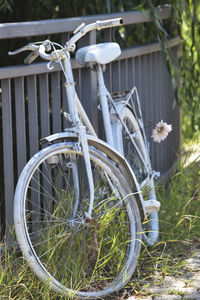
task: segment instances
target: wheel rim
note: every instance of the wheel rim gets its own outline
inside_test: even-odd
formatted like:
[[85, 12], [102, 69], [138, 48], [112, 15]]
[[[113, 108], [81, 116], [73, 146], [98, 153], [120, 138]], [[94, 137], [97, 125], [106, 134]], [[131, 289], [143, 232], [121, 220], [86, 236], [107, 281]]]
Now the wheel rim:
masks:
[[[74, 219], [72, 218], [74, 205], [71, 200], [67, 191], [71, 190], [71, 194], [75, 198], [77, 193], [72, 187], [73, 178], [72, 169], [72, 161], [78, 157], [78, 167], [84, 167], [82, 154], [76, 152], [68, 149], [51, 153], [45, 159], [41, 159], [40, 163], [34, 167], [27, 181], [28, 185], [25, 189], [24, 204], [24, 227], [26, 238], [36, 262], [44, 276], [54, 284], [54, 288], [61, 292], [75, 293], [83, 298], [92, 295], [101, 295], [112, 292], [117, 288], [127, 281], [122, 274], [129, 273], [129, 266], [133, 256], [130, 252], [134, 252], [135, 242], [130, 238], [135, 236], [136, 228], [135, 222], [132, 211], [128, 204], [127, 206], [121, 205], [122, 201], [118, 199], [117, 193], [123, 194], [123, 190], [117, 189], [117, 178], [113, 175], [108, 174], [114, 185], [115, 192], [111, 191], [110, 183], [106, 182], [103, 174], [100, 169], [106, 168], [105, 164], [99, 163], [99, 160], [93, 157], [92, 168], [96, 179], [95, 181], [96, 185], [94, 213], [92, 221], [87, 224], [82, 224], [84, 219], [83, 213], [86, 209], [87, 204], [87, 195], [85, 187], [79, 190], [82, 201]], [[81, 187], [86, 186], [85, 179], [86, 177], [83, 170], [83, 175], [79, 180], [83, 180]]]
[[[144, 180], [146, 176], [146, 172], [140, 157], [138, 153], [130, 139], [124, 127], [122, 125], [122, 135], [123, 153], [124, 155], [131, 167], [134, 171], [138, 181], [139, 181], [140, 184]], [[125, 108], [124, 114], [124, 118], [123, 120], [127, 127], [134, 141], [139, 149], [142, 156], [145, 162], [147, 162], [147, 158], [146, 154], [145, 147], [140, 129], [136, 121], [133, 120], [133, 115], [131, 111], [127, 108]]]

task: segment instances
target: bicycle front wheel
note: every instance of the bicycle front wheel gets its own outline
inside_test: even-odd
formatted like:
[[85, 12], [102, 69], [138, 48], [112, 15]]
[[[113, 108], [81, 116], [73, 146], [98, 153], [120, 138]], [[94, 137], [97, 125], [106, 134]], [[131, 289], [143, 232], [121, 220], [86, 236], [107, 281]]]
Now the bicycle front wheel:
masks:
[[83, 154], [75, 142], [66, 142], [52, 145], [42, 150], [33, 157], [25, 167], [19, 179], [16, 190], [14, 202], [14, 216], [16, 233], [21, 248], [29, 264], [37, 276], [52, 287], [52, 289], [61, 294], [66, 294], [71, 298], [91, 299], [102, 298], [106, 295], [122, 288], [129, 279], [135, 269], [140, 250], [141, 236], [141, 222], [138, 208], [133, 194], [129, 195], [128, 187], [124, 178], [114, 163], [97, 149], [89, 145], [90, 158], [95, 189], [93, 210], [91, 219], [87, 219], [85, 214], [88, 210], [90, 192], [84, 162]]
[[[118, 151], [122, 153], [128, 162], [132, 169], [138, 181], [142, 188], [144, 200], [156, 200], [156, 196], [154, 182], [152, 178], [147, 181], [144, 186], [143, 183], [147, 177], [147, 172], [144, 166], [144, 161], [150, 168], [150, 161], [148, 151], [145, 144], [142, 131], [132, 111], [129, 106], [125, 106], [121, 117], [126, 126], [126, 128], [119, 122], [113, 123], [113, 133], [116, 144]], [[155, 244], [158, 238], [159, 229], [158, 216], [158, 212], [151, 212], [147, 217], [143, 224], [143, 237], [147, 244], [151, 246]], [[134, 139], [135, 145], [134, 145], [130, 138]]]

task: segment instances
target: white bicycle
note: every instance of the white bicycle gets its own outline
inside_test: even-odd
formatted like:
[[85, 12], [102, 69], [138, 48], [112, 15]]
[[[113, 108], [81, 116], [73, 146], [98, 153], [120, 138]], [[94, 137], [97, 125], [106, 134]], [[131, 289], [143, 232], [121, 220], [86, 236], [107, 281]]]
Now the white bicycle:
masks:
[[98, 138], [76, 94], [70, 58], [70, 52], [74, 52], [76, 42], [89, 31], [122, 25], [123, 21], [119, 19], [100, 21], [87, 25], [82, 24], [75, 30], [74, 34], [64, 47], [55, 43], [48, 41], [31, 44], [8, 54], [16, 54], [22, 51], [31, 50], [31, 54], [26, 59], [25, 63], [30, 63], [39, 56], [50, 61], [49, 68], [52, 61], [60, 63], [66, 79], [65, 85], [68, 102], [69, 113], [64, 113], [69, 125], [65, 131], [46, 137], [41, 141], [49, 144], [31, 158], [24, 168], [19, 178], [15, 193], [14, 206], [14, 219], [17, 238], [20, 246], [31, 268], [36, 275], [58, 293], [81, 299], [101, 299], [107, 295], [119, 290], [126, 284], [134, 272], [140, 251], [142, 238], [150, 245], [154, 244], [158, 237], [158, 217], [159, 203], [156, 199], [154, 184], [154, 175], [151, 166], [138, 94], [135, 87], [127, 93], [120, 93], [113, 98], [105, 87], [103, 75], [104, 65], [114, 60], [121, 52], [119, 45], [115, 43], [104, 43], [81, 48], [76, 53], [76, 60], [83, 65], [88, 65], [97, 71], [98, 85], [98, 92], [103, 119], [106, 138], [106, 143]]

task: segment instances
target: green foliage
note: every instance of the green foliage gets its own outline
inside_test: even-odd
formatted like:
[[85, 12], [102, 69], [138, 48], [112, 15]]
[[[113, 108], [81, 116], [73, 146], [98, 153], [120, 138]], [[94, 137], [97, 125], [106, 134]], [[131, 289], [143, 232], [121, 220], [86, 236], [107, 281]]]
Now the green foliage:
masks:
[[[173, 53], [172, 55], [171, 50], [168, 42], [169, 42], [170, 35], [167, 32], [162, 20], [158, 15], [155, 10], [155, 8], [151, 0], [147, 0], [148, 2], [151, 15], [153, 22], [155, 26], [158, 39], [161, 45], [161, 49], [167, 66], [172, 78], [172, 83], [175, 95], [174, 104], [174, 106], [177, 101], [179, 104], [179, 87], [178, 89], [180, 73], [174, 60]], [[174, 31], [173, 35], [177, 35], [177, 30], [174, 30]]]
[[13, 0], [0, 0], [0, 12], [6, 13], [8, 12], [12, 12], [12, 8]]
[[[137, 0], [131, 1], [123, 0], [119, 1], [115, 0], [106, 0], [108, 1], [100, 0], [82, 0], [81, 2], [78, 0], [68, 0], [64, 1], [60, 0], [35, 0], [34, 3], [30, 0], [19, 0], [15, 1], [11, 0], [1, 0], [3, 7], [0, 6], [0, 10], [2, 13], [1, 17], [3, 22], [15, 22], [32, 20], [45, 19], [62, 18], [80, 16], [94, 14], [108, 13], [136, 9], [144, 9], [146, 1], [142, 1]], [[5, 10], [4, 8], [8, 6], [9, 2], [9, 9]]]
[[184, 167], [185, 162], [187, 161], [188, 157], [186, 157], [184, 163], [179, 167], [179, 171], [177, 172], [171, 177], [169, 185], [165, 188], [160, 188], [159, 196], [162, 204], [162, 208], [160, 214], [160, 220], [161, 240], [166, 242], [171, 240], [176, 241], [182, 241], [189, 242], [198, 239], [200, 230], [200, 224], [199, 220], [200, 216], [200, 196], [199, 169], [199, 165], [196, 161], [192, 162], [188, 167]]
[[200, 62], [200, 2], [196, 0], [191, 1], [185, 1], [185, 5], [182, 11], [182, 18], [180, 22], [181, 27], [182, 41], [182, 55], [183, 59], [181, 60], [182, 78], [182, 88], [181, 92], [183, 111], [185, 112], [184, 117], [184, 125], [185, 125], [183, 129], [186, 137], [194, 135], [196, 131], [198, 131], [200, 127]]
[[[168, 68], [172, 76], [172, 81], [174, 88], [176, 99], [181, 103], [183, 111], [183, 133], [186, 138], [194, 136], [200, 127], [200, 72], [199, 68], [200, 64], [200, 2], [197, 0], [183, 0], [169, 1], [173, 5], [174, 21], [178, 26], [180, 36], [182, 41], [181, 48], [180, 71], [179, 70], [174, 63], [173, 58], [168, 47], [168, 34], [165, 29], [162, 22], [155, 13], [154, 1], [148, 0], [150, 11], [151, 9], [152, 18], [157, 31], [158, 39], [161, 42], [163, 53], [165, 57]], [[178, 86], [180, 86], [180, 94], [178, 94]]]

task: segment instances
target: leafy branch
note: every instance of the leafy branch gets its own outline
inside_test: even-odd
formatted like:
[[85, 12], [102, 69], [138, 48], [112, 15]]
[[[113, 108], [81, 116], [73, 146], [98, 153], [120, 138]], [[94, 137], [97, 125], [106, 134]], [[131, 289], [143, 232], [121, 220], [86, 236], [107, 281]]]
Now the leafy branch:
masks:
[[0, 0], [0, 12], [1, 12], [5, 13], [9, 11], [9, 12], [13, 12], [12, 11], [13, 0]]
[[157, 13], [155, 8], [151, 0], [147, 0], [148, 2], [149, 8], [153, 23], [154, 23], [157, 35], [159, 41], [161, 46], [161, 50], [167, 66], [172, 78], [172, 82], [175, 98], [174, 105], [179, 102], [180, 97], [179, 93], [179, 89], [180, 81], [179, 83], [180, 75], [180, 71], [176, 64], [174, 63], [173, 56], [170, 49], [169, 42], [169, 35], [167, 31], [165, 30], [162, 19], [160, 17]]

